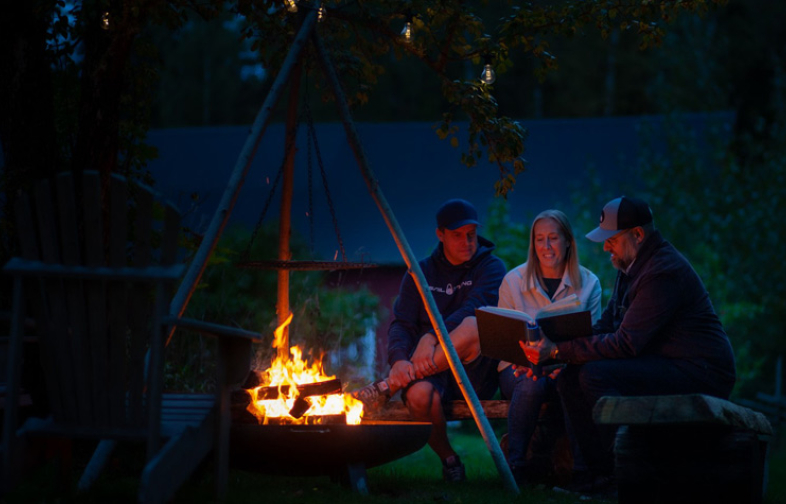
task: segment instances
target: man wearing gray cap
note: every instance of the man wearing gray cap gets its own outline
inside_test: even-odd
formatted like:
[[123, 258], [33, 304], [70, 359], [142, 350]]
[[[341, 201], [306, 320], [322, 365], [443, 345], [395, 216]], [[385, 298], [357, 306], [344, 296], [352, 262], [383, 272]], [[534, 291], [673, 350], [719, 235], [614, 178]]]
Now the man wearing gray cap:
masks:
[[529, 360], [536, 364], [550, 356], [567, 364], [558, 378], [557, 386], [572, 429], [591, 474], [578, 478], [574, 490], [584, 493], [599, 492], [612, 483], [614, 429], [595, 425], [592, 418], [592, 408], [600, 397], [700, 393], [727, 399], [735, 383], [735, 363], [732, 348], [702, 281], [685, 257], [663, 238], [654, 225], [651, 209], [640, 199], [623, 196], [608, 202], [601, 211], [599, 226], [585, 236], [592, 241], [601, 242], [618, 272], [612, 296], [600, 319], [593, 327], [593, 336], [555, 344], [546, 337], [536, 346], [522, 347]]
[[[501, 260], [493, 254], [494, 244], [477, 233], [479, 222], [475, 207], [464, 199], [451, 199], [442, 204], [436, 213], [436, 234], [439, 242], [431, 255], [419, 263], [456, 352], [464, 365], [467, 376], [479, 399], [491, 399], [498, 387], [498, 361], [481, 355], [474, 317], [475, 309], [486, 305], [497, 306], [498, 289], [507, 270]], [[432, 429], [428, 444], [443, 461], [443, 476], [446, 482], [460, 482], [466, 479], [464, 466], [449, 442], [442, 402], [463, 398], [454, 378], [413, 278], [407, 273], [403, 279], [393, 308], [394, 318], [388, 332], [388, 358], [391, 368], [388, 377], [356, 391], [354, 395], [372, 408], [399, 389], [413, 419], [432, 422]]]

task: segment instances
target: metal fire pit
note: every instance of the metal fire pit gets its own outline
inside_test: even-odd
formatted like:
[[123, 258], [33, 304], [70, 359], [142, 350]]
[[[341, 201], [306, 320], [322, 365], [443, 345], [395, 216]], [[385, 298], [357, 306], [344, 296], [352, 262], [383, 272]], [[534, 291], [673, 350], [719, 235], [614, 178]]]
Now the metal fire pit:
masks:
[[356, 425], [336, 424], [314, 425], [261, 425], [254, 423], [233, 423], [230, 438], [230, 459], [233, 466], [241, 469], [276, 474], [306, 476], [327, 475], [361, 493], [367, 493], [366, 469], [389, 462], [413, 453], [425, 445], [431, 432], [431, 424], [422, 422], [369, 421]]

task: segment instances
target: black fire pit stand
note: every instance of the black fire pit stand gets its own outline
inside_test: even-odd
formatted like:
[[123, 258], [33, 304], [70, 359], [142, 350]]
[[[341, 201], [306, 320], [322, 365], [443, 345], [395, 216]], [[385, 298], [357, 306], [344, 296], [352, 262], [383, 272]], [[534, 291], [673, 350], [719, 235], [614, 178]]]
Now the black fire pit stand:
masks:
[[288, 476], [327, 476], [361, 494], [369, 493], [366, 469], [387, 463], [415, 452], [425, 446], [431, 432], [431, 423], [376, 421], [352, 425], [343, 423], [319, 425], [264, 425], [234, 421], [230, 437], [230, 465], [239, 469]]

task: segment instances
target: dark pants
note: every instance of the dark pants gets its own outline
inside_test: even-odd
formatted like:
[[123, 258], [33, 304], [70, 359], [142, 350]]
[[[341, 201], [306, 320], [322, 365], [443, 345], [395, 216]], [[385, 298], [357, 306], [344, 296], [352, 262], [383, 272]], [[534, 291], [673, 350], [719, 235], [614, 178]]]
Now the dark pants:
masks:
[[557, 378], [557, 388], [562, 401], [564, 410], [587, 467], [596, 474], [611, 475], [614, 467], [613, 448], [616, 427], [595, 425], [592, 416], [593, 408], [598, 399], [604, 396], [640, 396], [700, 393], [728, 399], [733, 384], [720, 379], [716, 382], [696, 379], [690, 365], [682, 361], [655, 356], [643, 356], [635, 358], [593, 361], [580, 365], [568, 365]]

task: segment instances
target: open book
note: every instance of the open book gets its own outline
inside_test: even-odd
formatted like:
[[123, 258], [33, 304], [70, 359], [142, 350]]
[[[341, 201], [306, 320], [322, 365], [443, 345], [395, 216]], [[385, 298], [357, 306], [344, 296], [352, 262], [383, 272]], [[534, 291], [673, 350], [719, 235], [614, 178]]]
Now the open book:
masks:
[[[587, 310], [581, 310], [581, 303], [575, 294], [539, 309], [534, 319], [526, 313], [515, 310], [491, 306], [480, 307], [475, 310], [477, 320], [481, 353], [486, 356], [525, 366], [533, 367], [526, 358], [519, 345], [519, 341], [535, 342], [540, 339], [541, 332], [554, 342], [566, 341], [579, 337], [591, 336], [592, 330], [591, 313]], [[541, 362], [540, 366], [552, 364], [551, 362]]]

